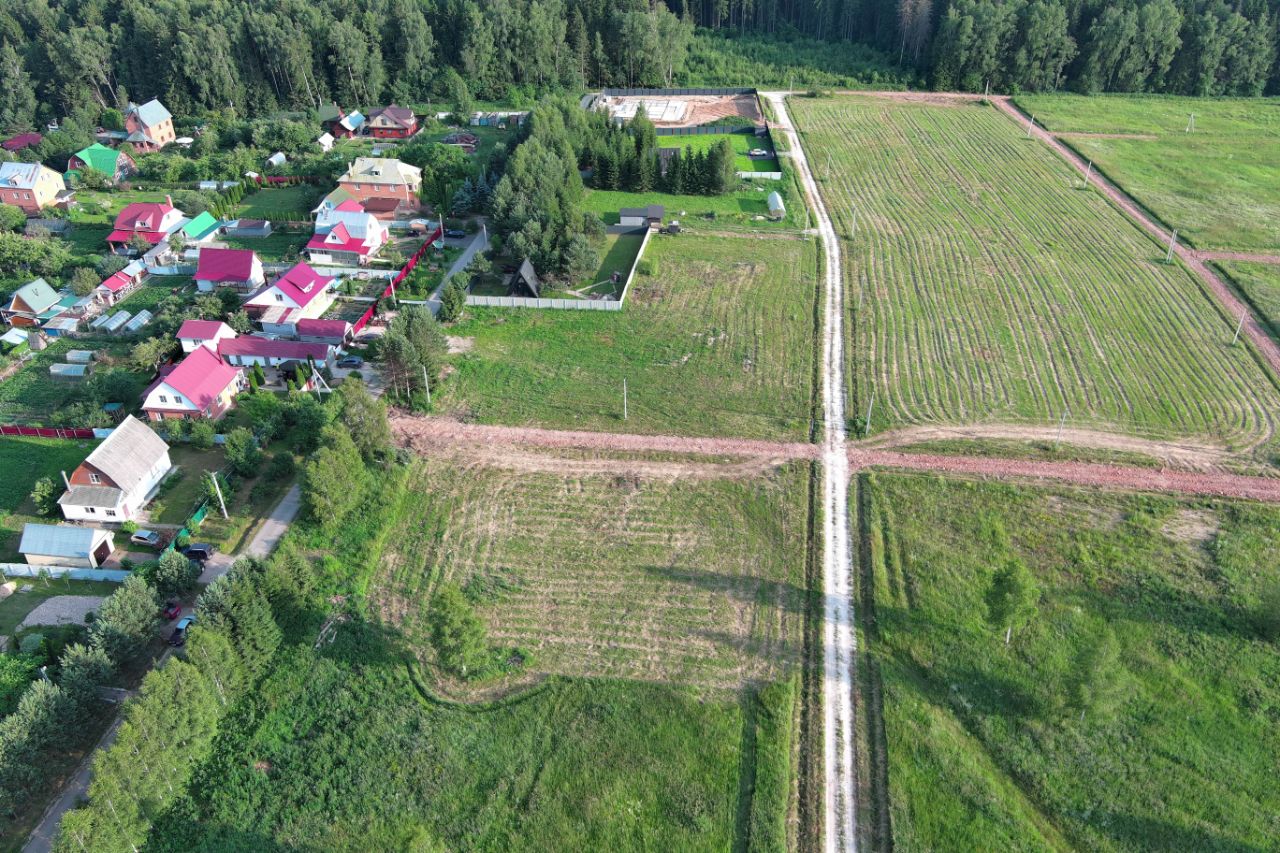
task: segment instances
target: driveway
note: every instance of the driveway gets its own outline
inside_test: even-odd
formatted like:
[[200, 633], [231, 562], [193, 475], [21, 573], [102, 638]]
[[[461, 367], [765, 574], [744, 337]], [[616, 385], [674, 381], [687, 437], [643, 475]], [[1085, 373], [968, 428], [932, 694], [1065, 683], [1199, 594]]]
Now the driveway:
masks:
[[482, 223], [481, 231], [474, 236], [463, 252], [453, 263], [446, 272], [439, 285], [427, 300], [427, 304], [433, 314], [438, 314], [441, 306], [440, 295], [444, 288], [452, 277], [465, 269], [475, 255], [480, 251], [489, 248], [491, 242], [487, 230], [487, 223]]
[[295, 483], [284, 495], [258, 529], [247, 548], [240, 555], [215, 554], [206, 563], [198, 581], [202, 585], [209, 584], [228, 571], [239, 556], [262, 558], [269, 556], [275, 548], [300, 510], [301, 502], [300, 484]]

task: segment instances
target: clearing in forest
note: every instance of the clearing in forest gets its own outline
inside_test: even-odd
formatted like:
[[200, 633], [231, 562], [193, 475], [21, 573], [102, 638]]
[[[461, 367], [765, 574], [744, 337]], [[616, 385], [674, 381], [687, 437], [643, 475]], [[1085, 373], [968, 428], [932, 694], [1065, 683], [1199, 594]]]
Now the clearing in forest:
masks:
[[[650, 241], [621, 312], [467, 308], [465, 319], [450, 329], [450, 336], [470, 341], [468, 350], [453, 357], [455, 369], [436, 400], [438, 409], [480, 422], [619, 432], [807, 440], [812, 396], [817, 250], [808, 239], [655, 235]], [[627, 382], [627, 418], [623, 411], [623, 380]]]
[[720, 694], [786, 677], [801, 655], [806, 559], [808, 465], [721, 464], [668, 457], [609, 457], [593, 454], [486, 450], [474, 460], [443, 455], [421, 459], [405, 507], [373, 585], [371, 598], [383, 620], [401, 630], [421, 660], [430, 664], [431, 598], [441, 582], [455, 582], [473, 603], [496, 648], [519, 649], [531, 658], [515, 684], [548, 674], [612, 677], [686, 685]]
[[1262, 252], [1280, 252], [1280, 99], [1213, 99], [1166, 97], [1047, 95], [1017, 96], [1016, 104], [1097, 167], [1192, 246], [1203, 249], [1220, 248]]
[[[879, 474], [860, 480], [864, 553], [860, 602], [883, 703], [878, 768], [887, 765], [887, 794], [894, 846], [903, 849], [1263, 850], [1275, 843], [1280, 794], [1273, 783], [1280, 702], [1280, 662], [1259, 621], [1264, 591], [1275, 580], [1262, 570], [1280, 561], [1280, 509], [1246, 502], [1197, 501]], [[987, 622], [987, 597], [994, 569], [1013, 561], [1024, 564], [1037, 586], [1036, 612], [1006, 647], [1003, 629]]]
[[852, 318], [849, 364], [855, 413], [864, 414], [874, 392], [872, 430], [905, 423], [1057, 422], [1066, 412], [1069, 425], [1092, 425], [1164, 436], [1207, 435], [1228, 444], [1250, 446], [1270, 439], [1280, 394], [1243, 344], [1231, 346], [1233, 328], [1187, 270], [1163, 263], [1163, 252], [1094, 191], [1084, 190], [1072, 169], [993, 107], [970, 103], [942, 106], [864, 97], [791, 100], [812, 156], [824, 198], [843, 239]]

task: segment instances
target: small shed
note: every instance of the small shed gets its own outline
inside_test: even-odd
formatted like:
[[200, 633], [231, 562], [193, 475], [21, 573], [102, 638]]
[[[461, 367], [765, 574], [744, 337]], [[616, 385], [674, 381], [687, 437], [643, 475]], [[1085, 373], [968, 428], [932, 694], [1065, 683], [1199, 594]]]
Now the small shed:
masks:
[[266, 220], [248, 219], [239, 219], [227, 225], [226, 230], [229, 236], [248, 238], [263, 238], [271, 236], [273, 228], [270, 222]]
[[67, 361], [74, 364], [87, 364], [93, 361], [94, 357], [94, 352], [90, 350], [73, 349], [68, 351], [65, 356]]
[[108, 559], [115, 548], [112, 532], [104, 529], [69, 525], [53, 525], [25, 523], [19, 548], [29, 566], [63, 566], [75, 568], [96, 568]]
[[655, 204], [644, 207], [630, 208], [622, 208], [619, 212], [619, 224], [623, 226], [640, 227], [649, 227], [660, 226], [665, 215], [665, 207]]
[[318, 146], [322, 152], [327, 152], [331, 151], [334, 145], [335, 141], [334, 137], [328, 132], [324, 132], [316, 140]]
[[770, 218], [776, 220], [782, 219], [786, 213], [784, 204], [780, 194], [776, 191], [773, 191], [768, 194], [767, 203]]
[[75, 317], [63, 315], [59, 315], [43, 324], [42, 328], [49, 337], [62, 337], [70, 335], [77, 331], [79, 324], [79, 319]]
[[541, 284], [530, 260], [527, 256], [516, 271], [508, 278], [507, 283], [508, 294], [512, 296], [523, 296], [535, 298], [539, 298]]
[[0, 336], [0, 351], [7, 351], [28, 344], [28, 330], [17, 327], [13, 327]]

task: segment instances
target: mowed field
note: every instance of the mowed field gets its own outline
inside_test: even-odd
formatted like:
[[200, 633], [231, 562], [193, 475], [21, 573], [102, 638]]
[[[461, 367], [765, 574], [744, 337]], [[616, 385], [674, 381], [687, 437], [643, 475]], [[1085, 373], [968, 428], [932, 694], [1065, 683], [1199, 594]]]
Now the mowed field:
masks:
[[475, 461], [442, 456], [418, 461], [404, 512], [369, 594], [384, 623], [397, 627], [426, 664], [431, 664], [429, 603], [440, 582], [456, 582], [475, 604], [495, 645], [532, 655], [518, 683], [545, 675], [609, 677], [676, 684], [722, 695], [786, 677], [800, 660], [804, 609], [809, 466], [798, 464], [777, 468], [674, 459], [622, 459], [489, 448]]
[[[1233, 328], [1187, 270], [1162, 263], [1164, 253], [1095, 193], [1081, 188], [1071, 169], [991, 106], [906, 103], [871, 97], [791, 100], [838, 232], [847, 239], [856, 209], [857, 233], [844, 243], [853, 343], [848, 349], [854, 412], [864, 412], [875, 393], [871, 431], [908, 423], [1057, 422], [1066, 412], [1069, 422], [1160, 435], [1199, 435], [1246, 447], [1270, 439], [1280, 394], [1243, 345], [1231, 346]], [[825, 152], [832, 154], [831, 174], [826, 174]]]
[[[1173, 97], [1026, 95], [1015, 98], [1017, 104], [1097, 166], [1189, 243], [1200, 248], [1220, 248], [1280, 253], [1280, 99], [1205, 99]], [[1195, 114], [1194, 130], [1187, 132], [1190, 115]]]
[[1214, 263], [1238, 288], [1242, 292], [1261, 318], [1269, 324], [1274, 335], [1280, 336], [1280, 265], [1249, 262], [1220, 261]]
[[[871, 624], [868, 648], [879, 669], [892, 837], [897, 850], [1271, 850], [1280, 834], [1280, 793], [1274, 784], [1275, 756], [1280, 748], [1280, 656], [1254, 625], [1259, 600], [1280, 558], [1280, 510], [1255, 504], [1183, 501], [1169, 497], [1120, 495], [879, 474], [861, 480], [865, 554], [859, 617]], [[1021, 560], [1039, 586], [1037, 612], [1006, 648], [1002, 629], [987, 623], [985, 599], [994, 567]]]
[[[466, 318], [448, 330], [466, 350], [454, 357], [455, 368], [436, 398], [437, 411], [455, 412], [480, 422], [638, 433], [790, 439], [807, 439], [812, 395], [817, 249], [810, 239], [697, 236], [652, 237], [643, 259], [655, 265], [652, 275], [637, 275], [621, 312], [563, 311], [467, 308]], [[628, 418], [623, 417], [623, 379], [628, 383]]]

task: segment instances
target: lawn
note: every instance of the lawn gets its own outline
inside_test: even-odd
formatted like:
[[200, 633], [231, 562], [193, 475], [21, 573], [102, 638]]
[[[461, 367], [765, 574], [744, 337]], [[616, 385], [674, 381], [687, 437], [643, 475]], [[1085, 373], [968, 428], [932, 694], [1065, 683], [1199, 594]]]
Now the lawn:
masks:
[[[993, 107], [975, 104], [943, 106], [853, 96], [830, 99], [793, 99], [792, 106], [821, 180], [820, 186], [843, 241], [844, 270], [852, 313], [848, 359], [854, 396], [850, 412], [872, 411], [872, 430], [909, 423], [1057, 422], [1067, 413], [1069, 423], [1164, 436], [1207, 436], [1229, 445], [1250, 447], [1271, 438], [1280, 395], [1244, 346], [1231, 346], [1234, 326], [1185, 268], [1162, 263], [1164, 252], [1095, 192], [1080, 189], [1071, 168]], [[832, 156], [832, 175], [826, 175], [826, 154]], [[858, 231], [850, 237], [854, 209]]]
[[264, 219], [302, 213], [304, 220], [323, 194], [321, 188], [306, 183], [275, 188], [265, 188], [246, 195], [236, 209], [236, 215], [241, 218], [254, 219]]
[[[869, 702], [872, 729], [882, 718], [893, 843], [897, 849], [1265, 850], [1274, 846], [1280, 803], [1273, 758], [1280, 746], [1275, 714], [1280, 705], [1280, 661], [1274, 645], [1259, 639], [1253, 619], [1269, 569], [1280, 560], [1280, 510], [1255, 504], [1181, 501], [1170, 497], [1118, 495], [879, 474], [864, 480], [863, 538], [868, 544], [859, 613], [883, 691], [883, 709]], [[1028, 567], [1039, 589], [1037, 613], [1006, 648], [1002, 629], [986, 622], [984, 602], [993, 568], [1014, 559]], [[1116, 656], [1087, 665], [1111, 639]]]
[[264, 262], [274, 262], [298, 260], [303, 248], [311, 237], [311, 233], [306, 231], [293, 231], [275, 228], [270, 236], [258, 238], [248, 237], [223, 237], [220, 241], [230, 248], [254, 250]]
[[[581, 282], [578, 287], [581, 293], [595, 293], [620, 294], [622, 287], [643, 243], [644, 234], [607, 234], [600, 251], [601, 262], [599, 267], [589, 280]], [[611, 279], [615, 272], [620, 275], [616, 285]]]
[[75, 255], [105, 255], [109, 249], [106, 239], [113, 229], [109, 223], [73, 222], [69, 230], [63, 238], [70, 246]]
[[[89, 190], [81, 188], [76, 191], [76, 199], [80, 206], [74, 208], [70, 218], [73, 223], [97, 223], [109, 225], [114, 222], [115, 217], [129, 204], [137, 202], [147, 202], [164, 203], [169, 194], [167, 190], [146, 191], [142, 190]], [[103, 240], [100, 251], [106, 251], [105, 237], [109, 230], [102, 232]]]
[[[800, 227], [805, 217], [802, 201], [791, 192], [789, 181], [763, 181], [743, 182], [740, 189], [724, 195], [675, 195], [659, 192], [639, 193], [593, 189], [586, 192], [583, 208], [601, 216], [607, 225], [619, 224], [619, 209], [626, 207], [641, 207], [653, 204], [664, 205], [666, 221], [677, 219], [686, 228], [713, 230], [749, 228], [753, 229], [778, 230]], [[782, 193], [788, 214], [780, 222], [758, 221], [754, 217], [768, 217], [767, 196], [773, 190]]]
[[773, 172], [780, 171], [780, 166], [776, 157], [760, 158], [752, 158], [747, 155], [749, 151], [759, 148], [772, 152], [773, 146], [769, 136], [759, 137], [750, 133], [734, 133], [679, 136], [657, 136], [657, 144], [661, 147], [679, 147], [689, 151], [706, 152], [723, 140], [729, 140], [736, 155], [735, 164], [739, 172]]
[[23, 562], [17, 550], [23, 526], [28, 521], [43, 523], [58, 523], [62, 517], [46, 518], [37, 517], [29, 496], [35, 482], [43, 477], [51, 477], [62, 492], [61, 471], [69, 473], [87, 457], [98, 442], [91, 440], [65, 440], [0, 436], [0, 503], [0, 562]]
[[[654, 236], [645, 252], [654, 265], [653, 275], [637, 275], [623, 311], [609, 312], [471, 308], [449, 334], [469, 341], [470, 351], [453, 357], [456, 368], [436, 397], [436, 409], [463, 413], [481, 422], [632, 432], [807, 439], [812, 401], [817, 256], [814, 242], [803, 240]], [[622, 417], [622, 380], [628, 384], [628, 419]]]
[[1273, 334], [1280, 335], [1280, 265], [1242, 262], [1216, 262], [1216, 266], [1232, 281], [1247, 298], [1256, 311], [1271, 327]]
[[804, 608], [808, 465], [744, 472], [735, 466], [684, 460], [614, 460], [570, 454], [487, 453], [468, 465], [446, 456], [420, 460], [368, 597], [375, 612], [398, 630], [430, 670], [430, 599], [441, 582], [454, 582], [471, 598], [496, 647], [522, 650], [532, 661], [514, 678], [518, 684], [547, 675], [610, 677], [678, 684], [721, 695], [788, 676], [800, 659]]
[[[1280, 251], [1280, 99], [1207, 99], [1172, 97], [1038, 95], [1018, 97], [1016, 103], [1102, 170], [1188, 242], [1198, 247], [1264, 251]], [[1189, 115], [1195, 113], [1195, 129], [1188, 133]]]

